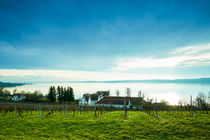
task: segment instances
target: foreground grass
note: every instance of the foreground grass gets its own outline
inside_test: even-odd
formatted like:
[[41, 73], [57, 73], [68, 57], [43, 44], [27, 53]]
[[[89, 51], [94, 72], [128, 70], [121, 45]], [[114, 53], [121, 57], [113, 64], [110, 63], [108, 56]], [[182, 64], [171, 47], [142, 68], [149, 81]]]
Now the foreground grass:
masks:
[[67, 120], [65, 112], [61, 113], [55, 113], [45, 119], [45, 114], [42, 114], [42, 120], [40, 120], [38, 112], [29, 113], [25, 113], [23, 118], [19, 118], [16, 120], [13, 113], [7, 115], [6, 118], [0, 118], [0, 139], [121, 139], [187, 139], [210, 139], [210, 116], [207, 114], [201, 114], [196, 118], [191, 118], [184, 115], [168, 114], [164, 112], [160, 112], [158, 118], [153, 117], [146, 114], [142, 112], [128, 112], [128, 116], [127, 120], [123, 120], [123, 111], [117, 111], [104, 114], [100, 117], [94, 120], [94, 113], [90, 112], [85, 114], [78, 114], [74, 117], [72, 113], [68, 113]]

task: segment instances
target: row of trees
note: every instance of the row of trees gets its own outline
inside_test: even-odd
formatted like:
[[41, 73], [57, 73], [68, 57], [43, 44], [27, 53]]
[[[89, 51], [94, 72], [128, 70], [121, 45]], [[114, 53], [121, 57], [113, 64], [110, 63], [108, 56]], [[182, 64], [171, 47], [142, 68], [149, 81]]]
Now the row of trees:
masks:
[[3, 88], [0, 88], [0, 97], [5, 97], [12, 96], [10, 92], [10, 91], [7, 90]]
[[19, 92], [18, 93], [16, 88], [13, 92], [13, 94], [11, 94], [11, 92], [3, 88], [0, 88], [0, 101], [11, 101], [14, 94], [19, 94], [24, 96], [25, 98], [21, 101], [26, 102], [56, 102], [57, 99], [59, 103], [66, 102], [73, 102], [74, 100], [74, 95], [73, 88], [69, 87], [65, 88], [67, 87], [58, 86], [57, 88], [53, 86], [51, 86], [47, 95], [43, 95], [40, 91], [28, 92], [23, 91]]
[[[127, 97], [131, 97], [131, 92], [133, 91], [129, 88], [126, 88], [125, 92]], [[145, 95], [144, 92], [143, 94], [141, 90], [139, 90], [138, 93], [138, 97], [140, 97], [144, 99]], [[120, 92], [117, 88], [116, 92], [116, 96], [120, 96]]]
[[16, 88], [13, 92], [12, 94], [10, 91], [9, 91], [3, 88], [0, 88], [0, 101], [12, 101], [12, 96], [13, 98], [14, 94], [19, 94], [24, 96], [25, 98], [21, 101], [26, 102], [48, 102], [48, 101], [47, 97], [43, 95], [40, 91], [28, 92], [23, 91], [19, 92], [18, 93]]
[[21, 93], [25, 95], [25, 97], [24, 101], [27, 102], [48, 102], [48, 101], [47, 97], [43, 95], [40, 91], [33, 91], [35, 92], [30, 93], [32, 92], [23, 93], [23, 92]]
[[49, 89], [48, 98], [51, 102], [56, 102], [56, 100], [57, 98], [60, 103], [67, 102], [73, 102], [74, 100], [74, 95], [73, 88], [69, 87], [66, 87], [68, 88], [62, 86], [58, 86], [57, 89], [55, 86], [51, 86]]
[[[126, 88], [125, 92], [127, 97], [131, 97], [131, 89], [130, 88]], [[120, 96], [120, 92], [117, 88], [116, 92], [116, 96]]]
[[[210, 103], [209, 105], [210, 97], [210, 92], [207, 94], [209, 94], [207, 98], [207, 95], [205, 93], [201, 92], [200, 92], [192, 102], [192, 106], [199, 108], [201, 109], [199, 110], [206, 110], [210, 109]], [[140, 89], [138, 92], [138, 97], [140, 97], [144, 102], [141, 102], [143, 106], [143, 103], [146, 103], [155, 104], [158, 102], [153, 99], [147, 98], [145, 101], [145, 93], [141, 93], [143, 92]], [[190, 106], [191, 103], [185, 99], [183, 100], [179, 100], [178, 105], [181, 106]], [[169, 102], [165, 100], [161, 100], [158, 104], [159, 104], [164, 107], [172, 107], [177, 105], [169, 105]], [[125, 91], [125, 93], [127, 97], [131, 97], [131, 90], [130, 88], [126, 88]], [[116, 90], [116, 96], [119, 96], [120, 95], [120, 91], [118, 90]]]

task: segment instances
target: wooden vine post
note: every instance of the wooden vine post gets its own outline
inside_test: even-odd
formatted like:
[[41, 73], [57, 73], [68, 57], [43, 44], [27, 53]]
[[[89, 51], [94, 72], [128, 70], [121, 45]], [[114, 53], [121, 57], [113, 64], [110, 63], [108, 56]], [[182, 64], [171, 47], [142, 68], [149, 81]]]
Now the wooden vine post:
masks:
[[192, 95], [190, 96], [191, 106], [192, 117], [193, 119], [193, 108], [192, 99]]
[[14, 111], [15, 115], [16, 120], [17, 118], [17, 113], [16, 102], [14, 104], [14, 109], [15, 113]]
[[38, 104], [39, 108], [39, 117], [41, 121], [41, 104], [40, 103]]
[[158, 109], [157, 98], [156, 99], [156, 117], [158, 117]]
[[96, 111], [96, 103], [94, 107], [94, 112], [95, 118], [97, 118]]
[[127, 116], [127, 107], [125, 97], [124, 99], [124, 120], [126, 120]]
[[66, 113], [66, 119], [68, 119], [68, 105], [66, 101], [66, 109], [65, 107]]

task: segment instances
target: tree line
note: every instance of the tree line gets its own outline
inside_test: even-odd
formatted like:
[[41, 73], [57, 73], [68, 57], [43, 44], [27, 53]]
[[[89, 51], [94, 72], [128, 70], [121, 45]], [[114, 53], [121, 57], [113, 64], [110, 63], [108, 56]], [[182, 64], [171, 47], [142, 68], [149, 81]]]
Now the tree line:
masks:
[[56, 103], [56, 99], [57, 99], [59, 103], [68, 102], [73, 102], [74, 100], [74, 93], [73, 88], [69, 87], [58, 86], [57, 89], [55, 86], [51, 86], [49, 89], [48, 95], [47, 97], [50, 101], [54, 103], [55, 101]]
[[0, 88], [0, 101], [12, 101], [12, 97], [19, 94], [24, 96], [25, 98], [20, 102], [51, 102], [53, 103], [57, 101], [60, 103], [68, 102], [72, 102], [75, 101], [74, 96], [73, 88], [69, 87], [58, 86], [57, 89], [55, 86], [51, 86], [49, 89], [49, 90], [48, 94], [44, 95], [39, 91], [30, 92], [26, 92], [24, 91], [18, 92], [16, 88], [13, 92], [14, 93], [12, 93], [6, 89], [2, 88]]
[[6, 89], [2, 88], [0, 88], [0, 101], [12, 101], [12, 99], [14, 95], [18, 95], [19, 94], [24, 96], [25, 97], [22, 101], [21, 99], [21, 102], [49, 102], [46, 95], [45, 96], [39, 91], [38, 90], [33, 92], [26, 92], [24, 91], [18, 92], [16, 88], [13, 92], [14, 93], [12, 93]]

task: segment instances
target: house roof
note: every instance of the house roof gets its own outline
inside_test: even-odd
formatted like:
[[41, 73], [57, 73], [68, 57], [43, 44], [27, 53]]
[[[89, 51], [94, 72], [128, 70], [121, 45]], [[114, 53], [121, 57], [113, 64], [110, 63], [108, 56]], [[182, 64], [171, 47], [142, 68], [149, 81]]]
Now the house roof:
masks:
[[142, 105], [141, 104], [142, 98], [138, 97], [125, 97], [111, 96], [107, 96], [101, 99], [101, 100], [96, 103], [99, 104], [111, 104], [124, 105], [124, 101], [126, 101], [127, 106], [130, 100], [130, 104], [134, 106]]
[[110, 91], [98, 91], [94, 94], [99, 95], [107, 96], [110, 95]]
[[25, 96], [25, 94], [17, 93], [12, 95], [14, 96], [12, 97], [17, 96], [19, 99], [21, 96]]
[[90, 96], [91, 100], [98, 100], [98, 96], [100, 95], [104, 96], [108, 96], [110, 93], [110, 91], [97, 91], [97, 92], [92, 94], [88, 94], [88, 93], [83, 95], [83, 96], [87, 102], [88, 101]]

